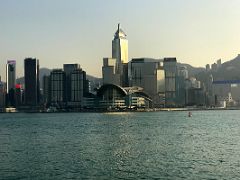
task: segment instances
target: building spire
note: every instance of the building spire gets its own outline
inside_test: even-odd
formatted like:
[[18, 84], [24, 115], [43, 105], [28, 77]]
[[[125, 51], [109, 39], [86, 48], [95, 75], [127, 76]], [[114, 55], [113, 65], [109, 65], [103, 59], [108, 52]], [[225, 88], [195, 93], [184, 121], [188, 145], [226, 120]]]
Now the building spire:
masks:
[[118, 23], [118, 33], [120, 29], [120, 23]]
[[118, 23], [118, 28], [114, 35], [114, 39], [117, 39], [122, 38], [126, 39], [126, 35], [127, 36], [124, 32], [120, 27], [120, 23]]

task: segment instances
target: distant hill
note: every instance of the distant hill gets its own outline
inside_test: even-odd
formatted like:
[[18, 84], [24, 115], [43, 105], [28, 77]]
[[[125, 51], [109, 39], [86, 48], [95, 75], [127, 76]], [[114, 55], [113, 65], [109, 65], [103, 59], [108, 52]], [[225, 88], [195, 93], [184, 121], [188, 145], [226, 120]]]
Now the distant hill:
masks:
[[[39, 72], [40, 84], [41, 89], [42, 87], [43, 81], [43, 77], [46, 75], [50, 75], [50, 74], [52, 70], [47, 68], [40, 68]], [[97, 86], [102, 83], [102, 79], [100, 78], [95, 77], [91, 75], [87, 75], [87, 77], [86, 77], [90, 82], [93, 86]], [[17, 83], [24, 84], [24, 77], [21, 77], [17, 79]]]
[[208, 72], [205, 70], [197, 74], [196, 73], [196, 78], [201, 81], [205, 83], [211, 73], [213, 75], [213, 80], [240, 80], [240, 55], [237, 56], [237, 57], [231, 60], [224, 63], [223, 63], [221, 67], [216, 70], [218, 71], [212, 71], [212, 70]]
[[200, 73], [201, 72], [205, 71], [205, 68], [201, 67], [194, 67], [188, 64], [184, 63], [177, 63], [177, 65], [178, 67], [185, 66], [187, 67], [188, 73], [190, 77], [195, 76], [195, 75]]

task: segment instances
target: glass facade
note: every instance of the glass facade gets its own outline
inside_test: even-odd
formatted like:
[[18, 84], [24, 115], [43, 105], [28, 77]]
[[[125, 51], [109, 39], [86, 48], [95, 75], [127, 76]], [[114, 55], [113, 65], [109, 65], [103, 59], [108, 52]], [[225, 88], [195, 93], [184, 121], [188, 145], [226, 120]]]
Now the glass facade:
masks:
[[26, 58], [24, 61], [24, 68], [25, 86], [25, 104], [28, 105], [38, 105], [40, 100], [40, 94], [39, 69], [39, 60], [38, 60], [34, 58]]

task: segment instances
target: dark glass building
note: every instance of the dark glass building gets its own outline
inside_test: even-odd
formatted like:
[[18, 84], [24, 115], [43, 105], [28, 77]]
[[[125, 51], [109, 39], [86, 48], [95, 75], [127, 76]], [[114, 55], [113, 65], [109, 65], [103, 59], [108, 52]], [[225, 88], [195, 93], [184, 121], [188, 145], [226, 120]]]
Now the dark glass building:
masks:
[[177, 95], [176, 93], [177, 89], [176, 85], [177, 71], [177, 62], [176, 58], [164, 58], [163, 65], [165, 73], [165, 106], [168, 107], [173, 107], [177, 106], [177, 101], [176, 103]]
[[39, 60], [38, 60], [35, 58], [26, 58], [24, 61], [24, 69], [25, 87], [25, 105], [33, 106], [37, 106], [39, 104], [40, 98], [39, 73]]
[[66, 86], [65, 93], [65, 99], [67, 102], [71, 101], [71, 73], [76, 70], [81, 69], [79, 64], [64, 64], [63, 67], [64, 72], [65, 72], [66, 77], [66, 81], [65, 88]]
[[7, 96], [7, 100], [6, 98], [7, 102], [6, 101], [7, 105], [7, 106], [11, 107], [15, 107], [16, 103], [15, 100], [16, 102], [16, 93], [15, 95], [16, 89], [15, 90], [16, 80], [16, 61], [14, 60], [8, 60], [6, 66], [6, 84]]

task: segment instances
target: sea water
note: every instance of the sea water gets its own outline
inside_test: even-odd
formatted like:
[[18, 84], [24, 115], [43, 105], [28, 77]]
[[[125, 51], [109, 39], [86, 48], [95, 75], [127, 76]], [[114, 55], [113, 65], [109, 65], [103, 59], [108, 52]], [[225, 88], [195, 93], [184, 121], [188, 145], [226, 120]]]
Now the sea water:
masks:
[[188, 112], [152, 112], [130, 113], [28, 113], [0, 114], [0, 179], [44, 179], [158, 179], [240, 179], [240, 111], [193, 111], [192, 117], [188, 117]]

